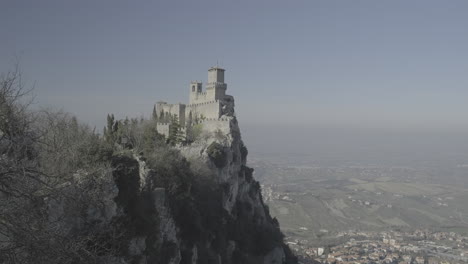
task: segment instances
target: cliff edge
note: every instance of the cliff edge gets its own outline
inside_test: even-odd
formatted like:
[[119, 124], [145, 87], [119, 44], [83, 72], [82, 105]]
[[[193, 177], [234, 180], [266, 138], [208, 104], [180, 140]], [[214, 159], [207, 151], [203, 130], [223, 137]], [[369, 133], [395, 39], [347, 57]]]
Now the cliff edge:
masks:
[[[168, 145], [160, 150], [160, 144], [151, 155], [134, 155], [133, 159], [139, 162], [134, 166], [139, 175], [140, 192], [145, 192], [154, 205], [155, 216], [153, 221], [158, 223], [153, 235], [156, 239], [149, 244], [150, 236], [133, 237], [130, 241], [132, 252], [139, 252], [132, 257], [140, 263], [245, 263], [262, 263], [266, 264], [297, 263], [297, 259], [283, 242], [283, 237], [277, 220], [272, 218], [262, 199], [260, 185], [253, 177], [253, 169], [247, 166], [248, 151], [241, 138], [241, 134], [234, 108], [234, 98], [224, 92], [227, 86], [224, 82], [224, 69], [215, 67], [209, 70], [207, 90], [203, 92], [201, 83], [192, 82], [189, 105], [160, 102], [154, 107], [153, 117], [157, 122], [157, 131], [163, 135]], [[113, 166], [118, 169], [119, 161]], [[147, 252], [157, 252], [152, 255]]]
[[[173, 160], [161, 161], [168, 163], [162, 166], [136, 155], [132, 158], [139, 163], [133, 165], [136, 171], [134, 178], [140, 182], [140, 192], [147, 192], [154, 205], [155, 217], [154, 221], [158, 223], [154, 236], [156, 240], [149, 244], [150, 236], [137, 236], [130, 239], [131, 252], [138, 252], [131, 257], [139, 263], [258, 263], [297, 263], [296, 259], [285, 244], [277, 220], [272, 218], [262, 199], [260, 185], [253, 177], [253, 170], [247, 166], [247, 149], [242, 140], [237, 119], [234, 115], [234, 99], [228, 96], [228, 100], [219, 102], [223, 105], [220, 119], [208, 120], [199, 123], [200, 132], [196, 139], [189, 144], [175, 146], [170, 150]], [[172, 170], [177, 176], [165, 179], [162, 175]], [[113, 167], [118, 168], [120, 162], [115, 162]], [[116, 168], [114, 175], [120, 171]]]
[[205, 93], [201, 89], [201, 83], [192, 83], [190, 105], [158, 103], [150, 120], [136, 119], [115, 120], [113, 115], [109, 115], [102, 136], [64, 112], [31, 112], [18, 99], [22, 87], [15, 86], [18, 75], [8, 75], [0, 87], [0, 101], [5, 102], [0, 109], [4, 117], [0, 126], [0, 263], [71, 264], [86, 263], [133, 264], [267, 264], [298, 263], [285, 243], [277, 220], [272, 218], [263, 202], [259, 184], [253, 177], [253, 170], [247, 166], [247, 149], [243, 142], [234, 109], [234, 97], [225, 94], [224, 70], [216, 67], [209, 70], [209, 81]]

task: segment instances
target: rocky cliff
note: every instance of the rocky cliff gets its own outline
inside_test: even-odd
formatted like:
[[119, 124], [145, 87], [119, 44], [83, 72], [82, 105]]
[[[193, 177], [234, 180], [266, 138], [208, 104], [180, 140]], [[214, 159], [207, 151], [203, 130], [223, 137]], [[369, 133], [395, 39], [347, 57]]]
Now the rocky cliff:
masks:
[[237, 120], [233, 113], [233, 99], [229, 97], [223, 108], [225, 114], [218, 120], [210, 120], [201, 123], [202, 131], [197, 140], [187, 145], [175, 147], [169, 151], [171, 155], [147, 157], [139, 155], [114, 157], [112, 164], [114, 178], [119, 191], [115, 200], [119, 209], [113, 218], [125, 223], [124, 228], [136, 228], [130, 232], [125, 231], [128, 247], [122, 259], [125, 263], [259, 263], [298, 263], [285, 244], [276, 219], [272, 219], [262, 199], [259, 183], [253, 177], [253, 170], [247, 166], [247, 149], [241, 139], [241, 135]]
[[177, 264], [298, 263], [284, 243], [278, 222], [271, 218], [261, 196], [259, 183], [253, 179], [253, 170], [247, 166], [247, 150], [242, 141], [239, 127], [234, 112], [234, 99], [229, 95], [214, 104], [219, 118], [208, 119], [200, 114], [194, 124], [188, 124], [185, 131], [192, 134], [184, 140], [181, 135], [183, 130], [176, 116], [170, 113], [172, 122], [167, 139], [157, 132], [158, 116], [154, 114], [151, 120], [135, 119], [115, 120], [113, 115], [109, 115], [102, 136], [67, 113], [47, 111], [31, 112], [20, 98], [25, 94], [19, 81], [20, 74], [14, 72], [0, 79], [0, 217], [0, 263], [69, 264], [89, 263], [130, 264], [170, 263]]
[[[247, 166], [247, 149], [242, 141], [237, 119], [234, 114], [234, 102], [232, 97], [227, 96], [222, 102], [222, 116], [218, 119], [203, 120], [194, 126], [193, 141], [173, 144], [156, 132], [154, 120], [114, 120], [113, 116], [109, 116], [104, 138], [66, 114], [58, 113], [37, 118], [39, 122], [21, 133], [10, 133], [5, 126], [0, 126], [4, 136], [0, 140], [0, 244], [0, 263], [48, 263], [73, 264], [82, 263], [143, 264], [147, 263], [200, 264], [298, 263], [285, 244], [276, 219], [272, 219], [262, 199], [259, 183], [253, 178], [253, 170]], [[11, 118], [8, 124], [22, 118]]]

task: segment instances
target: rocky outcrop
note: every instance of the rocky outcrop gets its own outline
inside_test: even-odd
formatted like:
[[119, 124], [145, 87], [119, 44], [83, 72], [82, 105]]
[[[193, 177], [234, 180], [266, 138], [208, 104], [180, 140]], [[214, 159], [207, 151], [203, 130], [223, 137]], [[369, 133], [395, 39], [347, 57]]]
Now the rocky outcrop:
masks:
[[[237, 119], [234, 114], [234, 100], [230, 95], [223, 103], [223, 119], [218, 126], [211, 125], [203, 129], [211, 136], [202, 138], [190, 145], [180, 148], [181, 152], [189, 161], [203, 161], [216, 176], [218, 182], [224, 188], [222, 203], [224, 210], [228, 213], [233, 225], [245, 229], [255, 228], [260, 232], [259, 237], [273, 235], [269, 238], [263, 237], [269, 242], [277, 242], [275, 247], [265, 245], [264, 249], [258, 254], [246, 254], [244, 261], [255, 263], [294, 263], [295, 259], [288, 250], [284, 251], [285, 246], [282, 242], [282, 238], [277, 221], [272, 219], [262, 199], [259, 183], [253, 179], [253, 170], [247, 166], [247, 149], [243, 143]], [[232, 254], [236, 249], [242, 251], [242, 239], [238, 240], [234, 239], [228, 241], [228, 256]], [[266, 233], [261, 233], [263, 228]]]
[[[106, 234], [118, 234], [116, 240], [108, 246], [114, 250], [111, 256], [102, 257], [102, 263], [139, 263], [203, 264], [298, 263], [283, 241], [283, 236], [280, 231], [278, 222], [270, 216], [268, 209], [263, 202], [259, 184], [253, 177], [253, 170], [247, 166], [247, 149], [242, 141], [238, 122], [234, 114], [234, 102], [232, 97], [226, 97], [227, 101], [223, 101], [223, 115], [221, 119], [203, 122], [203, 135], [190, 145], [171, 147], [163, 145], [165, 156], [157, 152], [152, 158], [129, 150], [113, 156], [111, 164], [113, 181], [105, 185], [108, 191], [98, 208], [90, 207], [87, 216], [79, 221], [79, 229], [85, 227], [87, 223], [99, 221], [106, 227]], [[50, 204], [51, 210], [50, 219], [57, 219], [62, 215], [63, 205], [58, 201]]]

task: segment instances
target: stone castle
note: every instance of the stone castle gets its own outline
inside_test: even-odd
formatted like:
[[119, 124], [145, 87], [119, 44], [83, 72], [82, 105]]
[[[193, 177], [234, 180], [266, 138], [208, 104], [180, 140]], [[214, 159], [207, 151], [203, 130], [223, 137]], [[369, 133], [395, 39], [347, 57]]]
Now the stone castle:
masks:
[[166, 102], [156, 102], [155, 109], [158, 120], [157, 127], [158, 132], [168, 137], [172, 118], [177, 117], [182, 131], [186, 132], [188, 128], [196, 124], [204, 124], [203, 127], [204, 130], [212, 131], [218, 129], [223, 130], [227, 122], [235, 118], [234, 109], [234, 99], [231, 95], [226, 95], [227, 85], [224, 81], [224, 76], [225, 70], [219, 67], [213, 67], [208, 70], [208, 81], [204, 92], [201, 82], [193, 81], [190, 83], [189, 104], [169, 104]]

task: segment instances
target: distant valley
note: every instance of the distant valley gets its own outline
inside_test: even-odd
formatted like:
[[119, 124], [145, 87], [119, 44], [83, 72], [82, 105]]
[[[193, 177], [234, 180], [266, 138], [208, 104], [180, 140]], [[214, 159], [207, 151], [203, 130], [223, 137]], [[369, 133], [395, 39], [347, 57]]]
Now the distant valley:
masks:
[[355, 230], [367, 231], [402, 230], [410, 231], [419, 228], [425, 228], [436, 231], [452, 231], [465, 234], [468, 230], [468, 190], [466, 189], [468, 168], [462, 164], [451, 166], [426, 166], [416, 167], [374, 166], [354, 164], [342, 166], [292, 165], [281, 164], [253, 158], [250, 164], [255, 168], [255, 176], [262, 184], [263, 195], [272, 215], [278, 219], [287, 236], [297, 239], [306, 239], [312, 245], [334, 244], [335, 235], [342, 231]]

